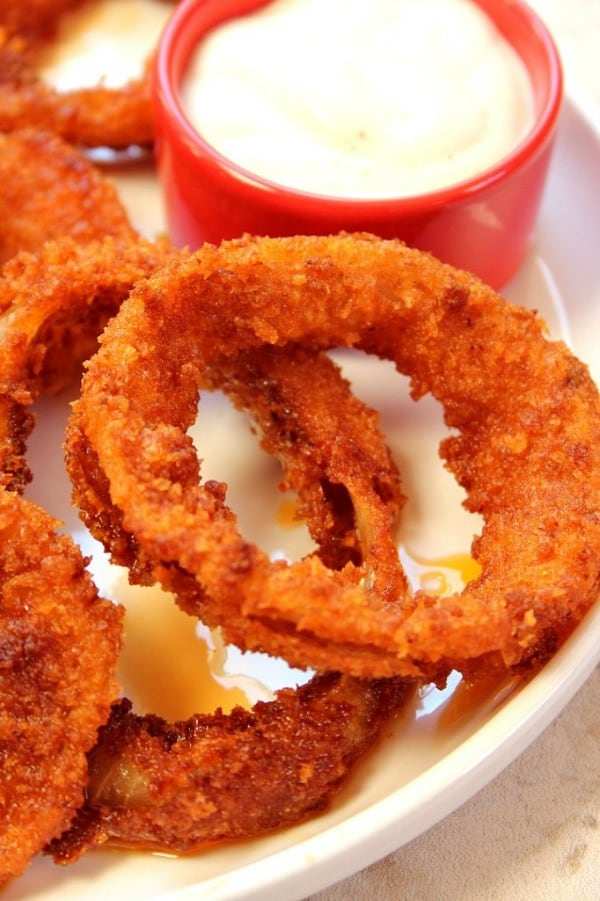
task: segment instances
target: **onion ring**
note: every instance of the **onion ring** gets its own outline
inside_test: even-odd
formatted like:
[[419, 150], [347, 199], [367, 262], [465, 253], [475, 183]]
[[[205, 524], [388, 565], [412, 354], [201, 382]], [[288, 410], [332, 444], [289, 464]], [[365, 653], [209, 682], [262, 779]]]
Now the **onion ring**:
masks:
[[238, 707], [229, 714], [196, 715], [183, 723], [169, 724], [155, 716], [134, 716], [126, 701], [116, 707], [108, 725], [101, 730], [100, 739], [90, 757], [90, 786], [86, 803], [70, 831], [49, 846], [58, 863], [72, 863], [85, 851], [109, 841], [125, 847], [143, 847], [179, 852], [195, 851], [204, 843], [257, 836], [296, 823], [324, 810], [354, 766], [406, 700], [408, 686], [399, 680], [362, 680], [331, 673], [315, 677], [304, 686], [280, 691], [274, 701], [258, 702], [250, 712]]
[[[249, 713], [238, 708], [229, 715], [196, 716], [183, 723], [169, 724], [155, 716], [136, 717], [125, 704], [116, 708], [90, 759], [91, 780], [86, 803], [72, 829], [49, 848], [59, 863], [71, 862], [87, 850], [107, 841], [126, 846], [152, 846], [179, 852], [192, 850], [204, 842], [254, 836], [298, 821], [325, 808], [360, 756], [371, 746], [383, 726], [404, 705], [408, 686], [399, 680], [358, 680], [329, 673], [300, 688], [279, 692], [274, 702], [257, 704]], [[283, 348], [261, 348], [239, 359], [222, 361], [208, 374], [204, 387], [225, 389], [241, 408], [249, 410], [263, 433], [263, 446], [279, 457], [286, 468], [283, 487], [296, 489], [301, 499], [300, 510], [331, 565], [343, 567], [349, 556], [376, 560], [383, 572], [394, 556], [393, 525], [401, 499], [396, 469], [379, 432], [376, 415], [352, 396], [348, 383], [339, 376], [338, 369], [325, 355], [290, 346]], [[86, 490], [95, 498], [106, 496], [107, 484], [90, 478], [94, 454], [71, 445], [71, 468], [84, 465]], [[173, 469], [197, 481], [197, 461], [186, 441], [170, 459]], [[348, 504], [337, 478], [350, 471], [345, 483], [362, 498], [361, 517], [348, 516]], [[149, 431], [145, 438], [159, 459], [162, 455], [161, 435]], [[217, 503], [223, 500], [223, 487], [210, 483], [210, 490]], [[123, 549], [138, 564], [133, 574], [143, 581], [135, 548]], [[175, 568], [164, 580], [176, 588], [179, 574]], [[292, 634], [277, 649], [286, 654]]]
[[100, 174], [94, 165], [64, 141], [51, 133], [27, 129], [0, 136], [0, 215], [4, 224], [0, 238], [0, 264], [22, 250], [35, 250], [45, 241], [69, 236], [80, 243], [109, 236], [119, 239], [135, 239], [136, 234], [118, 197], [114, 185]]
[[118, 692], [115, 675], [121, 639], [121, 610], [98, 596], [79, 550], [68, 537], [56, 535], [57, 523], [40, 508], [16, 495], [0, 489], [0, 678], [3, 686], [0, 695], [0, 884], [20, 874], [39, 850], [68, 827], [82, 801], [88, 780], [87, 753], [97, 741], [98, 728], [105, 723]]
[[60, 15], [78, 4], [74, 1], [63, 0], [52, 9], [46, 3], [38, 4], [29, 23], [12, 4], [0, 16], [0, 49], [0, 131], [8, 132], [26, 127], [54, 132], [73, 144], [80, 146], [125, 149], [134, 145], [149, 146], [154, 142], [154, 118], [147, 74], [148, 62], [142, 76], [119, 87], [111, 88], [103, 85], [60, 92], [45, 83], [36, 70], [37, 55], [47, 39], [50, 25], [55, 25]]
[[3, 351], [0, 357], [0, 485], [20, 493], [31, 477], [24, 455], [27, 438], [34, 424], [28, 409], [41, 394], [55, 393], [65, 387], [81, 369], [81, 364], [96, 347], [97, 337], [109, 317], [115, 313], [133, 285], [163, 264], [175, 252], [169, 243], [138, 240], [117, 241], [112, 238], [80, 244], [67, 237], [55, 242], [46, 242], [37, 254], [22, 252], [6, 263], [0, 278], [0, 341]]
[[[316, 552], [329, 568], [340, 569], [349, 562], [359, 563], [368, 557], [372, 562], [374, 587], [381, 596], [392, 597], [407, 586], [398, 570], [395, 533], [398, 512], [406, 500], [400, 492], [398, 470], [379, 430], [379, 416], [352, 395], [349, 382], [341, 377], [339, 368], [326, 356], [292, 345], [281, 348], [266, 346], [231, 360], [222, 359], [206, 373], [203, 387], [223, 390], [239, 408], [249, 413], [261, 432], [263, 448], [280, 459], [286, 473], [280, 488], [295, 491], [301, 500], [296, 515], [306, 521], [317, 548]], [[307, 391], [306, 372], [311, 372], [311, 388]]]
[[[364, 235], [328, 237], [243, 239], [203, 248], [187, 260], [173, 262], [135, 289], [105, 332], [99, 352], [90, 362], [69, 432], [93, 450], [110, 487], [111, 509], [88, 511], [92, 528], [116, 558], [125, 540], [154, 562], [156, 577], [177, 568], [186, 610], [208, 601], [225, 634], [244, 635], [245, 647], [268, 650], [268, 632], [277, 648], [292, 631], [302, 647], [288, 645], [285, 656], [292, 664], [320, 666], [325, 643], [331, 668], [366, 676], [424, 676], [491, 660], [512, 667], [557, 645], [597, 599], [600, 580], [600, 401], [587, 369], [561, 342], [548, 341], [535, 314], [511, 305], [474, 277], [397, 243]], [[411, 379], [413, 398], [429, 392], [443, 405], [447, 426], [457, 431], [443, 442], [440, 453], [467, 494], [466, 508], [483, 516], [484, 529], [471, 548], [483, 571], [459, 593], [438, 599], [423, 591], [400, 593], [393, 603], [370, 589], [370, 570], [350, 563], [341, 571], [331, 571], [315, 555], [293, 564], [273, 563], [252, 543], [242, 538], [225, 505], [217, 503], [213, 493], [173, 471], [172, 460], [179, 454], [188, 412], [206, 370], [222, 357], [292, 340], [315, 349], [345, 344], [391, 360]], [[150, 424], [161, 441], [161, 460], [144, 443]], [[121, 517], [122, 535], [102, 527]], [[166, 385], [171, 398], [167, 410], [163, 402]]]

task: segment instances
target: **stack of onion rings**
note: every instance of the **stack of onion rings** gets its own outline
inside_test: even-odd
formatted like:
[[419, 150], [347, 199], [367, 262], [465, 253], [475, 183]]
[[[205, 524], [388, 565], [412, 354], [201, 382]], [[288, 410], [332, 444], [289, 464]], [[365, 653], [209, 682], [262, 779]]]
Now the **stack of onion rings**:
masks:
[[[357, 675], [426, 677], [476, 665], [513, 666], [553, 650], [597, 598], [600, 581], [600, 401], [588, 371], [562, 343], [547, 341], [536, 315], [509, 304], [475, 278], [395, 242], [357, 235], [325, 238], [245, 239], [203, 248], [187, 260], [171, 262], [155, 276], [137, 286], [105, 332], [100, 350], [90, 363], [70, 428], [71, 468], [76, 484], [82, 473], [72, 461], [86, 455], [109, 489], [109, 498], [86, 493], [85, 479], [77, 492], [89, 526], [118, 562], [124, 546], [138, 555], [166, 587], [173, 587], [186, 610], [198, 609], [210, 623], [221, 623], [226, 638], [244, 647], [265, 650], [286, 648], [286, 657], [294, 665], [337, 668]], [[240, 534], [226, 506], [207, 486], [197, 485], [194, 465], [177, 466], [191, 451], [185, 436], [205, 373], [233, 356], [268, 344], [282, 346], [297, 341], [314, 350], [343, 344], [390, 359], [411, 379], [414, 398], [429, 392], [443, 404], [447, 425], [457, 431], [441, 445], [445, 461], [467, 493], [466, 508], [483, 515], [484, 529], [472, 548], [483, 572], [460, 593], [443, 598], [403, 590], [391, 599], [373, 590], [370, 566], [350, 562], [341, 570], [329, 570], [316, 555], [295, 563], [274, 562]]]
[[[101, 89], [60, 96], [42, 84], [33, 68], [39, 42], [47, 38], [57, 15], [76, 4], [68, 1], [57, 6], [37, 2], [25, 21], [11, 2], [0, 14], [1, 129], [13, 132], [0, 137], [1, 203], [6, 209], [0, 260], [5, 263], [0, 281], [0, 521], [4, 538], [0, 587], [5, 695], [0, 706], [0, 746], [14, 793], [1, 781], [5, 804], [0, 822], [0, 880], [18, 875], [45, 844], [62, 864], [105, 840], [189, 850], [202, 841], [252, 836], [302, 819], [327, 805], [356, 762], [406, 700], [406, 684], [399, 680], [363, 680], [331, 673], [247, 711], [192, 718], [189, 722], [169, 725], [155, 717], [136, 717], [127, 701], [116, 704], [86, 770], [86, 759], [117, 691], [114, 674], [121, 636], [121, 609], [99, 598], [78, 549], [45, 512], [19, 497], [30, 477], [24, 451], [34, 420], [29, 409], [42, 393], [55, 393], [69, 383], [96, 346], [97, 336], [133, 286], [179, 253], [166, 242], [142, 242], [132, 228], [111, 185], [66, 142], [119, 147], [151, 141], [145, 81], [116, 92]], [[393, 527], [401, 499], [397, 471], [378, 429], [376, 415], [354, 399], [336, 367], [319, 351], [265, 348], [230, 361], [226, 370], [206, 371], [205, 388], [221, 387], [256, 417], [266, 449], [281, 457], [285, 485], [298, 491], [300, 506], [326, 565], [342, 570], [348, 560], [372, 559], [382, 592], [394, 559]], [[341, 480], [341, 460], [348, 451], [356, 467], [347, 487]], [[13, 680], [22, 679], [27, 718], [23, 720]], [[223, 485], [208, 486], [219, 504], [225, 495]], [[346, 489], [360, 493], [362, 506], [351, 503]], [[25, 590], [30, 616], [18, 609]], [[66, 739], [61, 727], [71, 719], [73, 734]], [[88, 799], [70, 828], [85, 789]], [[47, 131], [13, 130], [30, 123]], [[135, 773], [135, 779], [123, 779], [123, 764]], [[323, 399], [337, 397], [337, 412]], [[339, 456], [328, 459], [335, 438]], [[41, 705], [49, 685], [55, 696]], [[186, 465], [186, 453], [173, 466]], [[313, 388], [304, 390], [310, 372]], [[59, 670], [64, 684], [55, 688]]]
[[[83, 801], [89, 778], [87, 756], [120, 691], [115, 676], [121, 644], [122, 609], [98, 596], [79, 549], [68, 536], [58, 534], [59, 523], [39, 507], [19, 496], [30, 477], [25, 459], [26, 441], [34, 421], [28, 409], [41, 392], [57, 390], [65, 385], [95, 345], [98, 331], [137, 279], [165, 260], [170, 247], [132, 241], [79, 244], [66, 237], [62, 243], [44, 243], [37, 255], [21, 252], [5, 265], [0, 280], [0, 478], [0, 526], [2, 541], [0, 564], [0, 618], [2, 695], [0, 701], [0, 754], [2, 762], [0, 821], [0, 883], [19, 875], [36, 853], [67, 829]], [[118, 218], [120, 208], [116, 199], [98, 183], [96, 197], [107, 198], [97, 209], [99, 225], [105, 213]], [[31, 245], [44, 242], [45, 220], [31, 227]], [[78, 200], [74, 197], [69, 208], [75, 213]], [[25, 219], [17, 219], [16, 234]]]
[[[83, 243], [105, 232], [131, 242], [135, 234], [112, 186], [84, 159], [53, 135], [26, 131], [0, 136], [0, 209], [3, 225], [0, 241], [0, 261], [6, 262], [0, 280], [0, 340], [2, 344], [0, 402], [0, 629], [2, 693], [0, 699], [0, 755], [2, 762], [0, 821], [0, 883], [19, 875], [34, 855], [66, 829], [83, 801], [88, 781], [87, 755], [119, 692], [115, 674], [121, 645], [122, 609], [99, 597], [80, 551], [71, 539], [58, 533], [59, 523], [36, 505], [19, 496], [30, 477], [24, 455], [33, 420], [28, 409], [41, 389], [36, 380], [48, 344], [53, 343], [54, 365], [46, 367], [46, 388], [71, 375], [77, 354], [87, 356], [94, 344], [79, 342], [77, 312], [65, 308], [65, 288], [58, 279], [53, 286], [57, 301], [53, 319], [48, 308], [34, 310], [40, 284], [47, 284], [49, 256], [58, 262], [60, 255], [51, 245], [38, 259], [17, 250], [36, 250], [51, 236], [68, 233]], [[32, 29], [37, 10], [26, 7]], [[68, 331], [74, 339], [74, 348], [65, 347]], [[13, 8], [11, 3], [1, 13], [8, 16]], [[93, 331], [102, 320], [98, 310]]]
[[[0, 207], [5, 223], [0, 244], [0, 532], [0, 654], [4, 692], [0, 705], [0, 746], [6, 778], [0, 779], [0, 881], [19, 874], [41, 848], [65, 864], [104, 842], [188, 852], [207, 842], [250, 837], [294, 823], [324, 808], [406, 698], [408, 679], [443, 679], [452, 668], [475, 676], [493, 669], [525, 666], [552, 653], [596, 599], [600, 582], [600, 399], [586, 369], [562, 344], [548, 341], [536, 316], [509, 305], [479, 281], [395, 242], [364, 235], [288, 239], [248, 238], [190, 253], [138, 237], [109, 182], [68, 143], [119, 148], [153, 142], [153, 125], [146, 79], [116, 90], [100, 87], [61, 95], [43, 84], [35, 70], [36, 55], [60, 16], [79, 0], [36, 0], [26, 17], [12, 0], [0, 12], [0, 132]], [[262, 650], [319, 671], [304, 687], [280, 691], [273, 702], [170, 724], [153, 715], [137, 716], [126, 699], [116, 702], [115, 670], [121, 638], [121, 609], [98, 597], [78, 549], [45, 511], [20, 497], [30, 477], [25, 455], [37, 397], [63, 389], [91, 356], [65, 440], [68, 467], [83, 520], [135, 583], [164, 585], [182, 607], [243, 649]], [[410, 588], [398, 557], [394, 532], [403, 499], [398, 473], [372, 411], [359, 401], [326, 352], [339, 344], [389, 359], [411, 379], [413, 397], [430, 393], [441, 402], [451, 434], [442, 444], [441, 455], [466, 492], [466, 507], [484, 517], [484, 529], [472, 546], [482, 574], [459, 593], [441, 599]], [[223, 390], [253, 421], [264, 448], [282, 463], [282, 488], [294, 491], [316, 548], [300, 562], [274, 561], [240, 533], [223, 484], [201, 480], [201, 464], [190, 434], [200, 390]], [[65, 720], [74, 738], [65, 741]]]
[[[261, 704], [251, 712], [235, 710], [230, 716], [194, 717], [186, 723], [169, 725], [155, 717], [136, 717], [125, 702], [116, 706], [93, 754], [87, 800], [71, 829], [60, 839], [54, 830], [49, 848], [59, 863], [70, 862], [90, 847], [109, 839], [130, 844], [156, 844], [176, 850], [195, 847], [200, 841], [249, 836], [300, 820], [325, 806], [387, 722], [404, 704], [407, 686], [398, 679], [375, 681], [332, 675], [315, 677], [306, 687], [280, 692], [273, 703]], [[365, 555], [384, 564], [393, 556], [393, 523], [401, 500], [397, 471], [377, 427], [377, 417], [352, 397], [349, 386], [325, 354], [303, 350], [268, 348], [241, 357], [222, 372], [223, 383], [240, 405], [253, 411], [264, 432], [264, 445], [288, 462], [285, 482], [299, 492], [303, 511], [330, 565], [343, 566], [348, 557]], [[108, 239], [81, 244], [67, 238], [45, 243], [36, 253], [20, 253], [5, 265], [0, 286], [0, 339], [7, 352], [0, 362], [0, 411], [7, 411], [2, 438], [4, 484], [21, 491], [29, 476], [23, 455], [29, 428], [28, 409], [40, 394], [62, 388], [96, 340], [98, 329], [118, 308], [130, 287], [169, 260], [184, 255], [165, 244]], [[342, 453], [345, 448], [356, 461], [356, 486], [364, 479], [361, 467], [373, 477], [363, 490], [368, 503], [362, 524], [349, 517], [347, 501], [332, 489], [339, 461], [331, 460], [323, 437], [335, 435]], [[5, 876], [13, 875], [40, 846], [39, 835], [16, 866], [14, 857], [4, 865]], [[278, 762], [269, 776], [264, 773], [264, 755]], [[249, 804], [247, 794], [251, 783], [263, 800]], [[335, 408], [324, 405], [321, 389], [340, 402]], [[298, 398], [310, 371], [313, 387], [304, 398]], [[215, 387], [221, 375], [207, 372], [206, 387]], [[175, 469], [187, 466], [185, 453], [171, 463]], [[304, 452], [309, 462], [304, 470], [294, 454]], [[213, 484], [209, 490], [222, 501], [223, 487]], [[201, 785], [196, 777], [200, 766], [209, 768]], [[15, 494], [5, 490], [0, 497], [23, 503]], [[123, 779], [124, 766], [135, 773], [135, 781]], [[214, 757], [220, 749], [229, 755], [217, 765]], [[326, 427], [313, 414], [320, 404]], [[60, 827], [67, 826], [74, 812], [71, 806]], [[84, 783], [73, 780], [79, 797]], [[87, 668], [76, 677], [87, 679]]]
[[[362, 680], [330, 674], [313, 678], [305, 687], [279, 692], [274, 702], [257, 704], [250, 712], [237, 709], [230, 715], [196, 716], [184, 723], [168, 724], [155, 716], [136, 717], [125, 704], [116, 708], [91, 757], [91, 783], [86, 804], [72, 829], [50, 848], [59, 862], [73, 862], [83, 851], [107, 841], [128, 846], [141, 845], [186, 852], [205, 842], [257, 835], [303, 818], [323, 808], [355, 762], [406, 698], [407, 684], [399, 680]], [[263, 434], [263, 446], [279, 457], [284, 467], [284, 485], [299, 492], [300, 510], [330, 567], [344, 567], [348, 559], [367, 560], [377, 574], [382, 595], [392, 586], [383, 577], [396, 559], [393, 526], [401, 500], [396, 469], [378, 430], [377, 417], [351, 394], [350, 387], [326, 355], [290, 346], [283, 348], [265, 347], [232, 361], [223, 361], [208, 373], [203, 388], [223, 388], [241, 408], [248, 410]], [[183, 440], [169, 457], [171, 472], [197, 481], [199, 473], [191, 442]], [[89, 492], [94, 498], [106, 495], [108, 484], [89, 478], [94, 456], [86, 452], [73, 457], [73, 466], [83, 463]], [[143, 439], [151, 456], [162, 460], [163, 447], [160, 436], [149, 432]], [[224, 487], [210, 482], [208, 488], [218, 506], [223, 501]], [[289, 634], [276, 651], [286, 656], [295, 636]], [[355, 494], [357, 517], [348, 514]], [[142, 578], [139, 558], [132, 573]], [[123, 551], [135, 556], [135, 547]]]

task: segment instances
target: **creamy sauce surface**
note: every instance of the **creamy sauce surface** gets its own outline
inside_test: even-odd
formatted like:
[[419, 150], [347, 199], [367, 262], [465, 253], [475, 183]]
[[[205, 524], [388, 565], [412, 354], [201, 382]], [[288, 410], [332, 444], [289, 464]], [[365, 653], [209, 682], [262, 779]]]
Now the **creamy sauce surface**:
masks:
[[197, 48], [182, 86], [182, 103], [192, 123], [217, 150], [241, 167], [277, 183], [310, 192], [351, 197], [406, 196], [445, 187], [485, 170], [513, 150], [533, 124], [533, 90], [523, 64], [483, 11], [468, 0], [275, 0], [263, 8], [215, 28]]

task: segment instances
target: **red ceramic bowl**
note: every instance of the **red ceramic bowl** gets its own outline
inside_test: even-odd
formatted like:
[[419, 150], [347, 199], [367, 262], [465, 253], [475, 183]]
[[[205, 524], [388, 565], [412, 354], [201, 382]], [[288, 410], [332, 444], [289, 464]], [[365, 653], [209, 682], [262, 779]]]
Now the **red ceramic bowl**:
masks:
[[295, 190], [253, 174], [223, 156], [198, 133], [187, 118], [178, 93], [191, 55], [202, 38], [216, 25], [265, 5], [265, 0], [182, 0], [161, 36], [152, 73], [152, 89], [155, 106], [157, 166], [163, 189], [169, 231], [175, 243], [196, 248], [206, 241], [215, 243], [247, 232], [260, 235], [329, 234], [341, 231], [368, 231], [383, 237], [397, 237], [454, 265], [474, 272], [498, 289], [522, 263], [535, 222], [545, 182], [562, 95], [562, 70], [556, 47], [545, 26], [526, 4], [515, 0], [477, 0], [524, 61], [534, 89], [536, 121], [525, 139], [507, 156], [486, 171], [445, 189], [416, 196], [385, 199], [344, 199]]

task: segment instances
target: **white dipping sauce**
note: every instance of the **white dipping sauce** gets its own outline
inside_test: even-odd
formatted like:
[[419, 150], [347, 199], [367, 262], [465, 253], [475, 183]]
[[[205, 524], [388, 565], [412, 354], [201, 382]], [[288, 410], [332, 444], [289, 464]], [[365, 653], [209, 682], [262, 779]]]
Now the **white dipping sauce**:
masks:
[[513, 150], [533, 124], [533, 91], [523, 64], [483, 11], [470, 0], [275, 0], [252, 14], [229, 21], [212, 31], [196, 50], [182, 86], [182, 103], [192, 124], [222, 155], [249, 171], [283, 185], [315, 193], [358, 198], [404, 196], [446, 187], [483, 171]]

